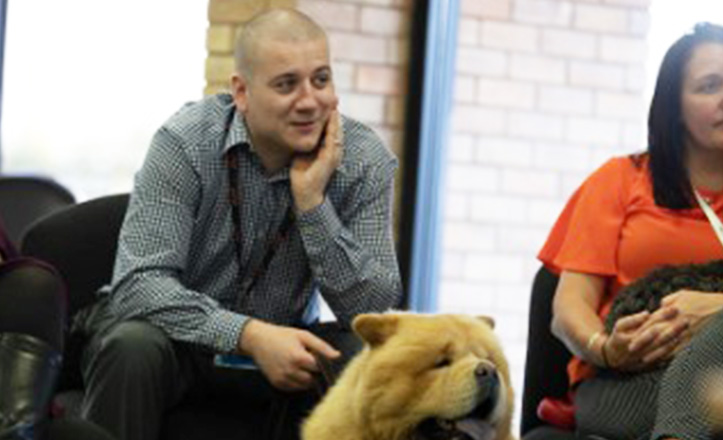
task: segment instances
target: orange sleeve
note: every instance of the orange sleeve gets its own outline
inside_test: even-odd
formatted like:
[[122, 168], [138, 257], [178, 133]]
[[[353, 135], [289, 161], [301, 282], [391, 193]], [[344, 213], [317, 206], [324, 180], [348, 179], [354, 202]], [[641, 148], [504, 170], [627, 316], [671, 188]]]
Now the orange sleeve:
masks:
[[606, 276], [615, 276], [617, 271], [617, 252], [622, 226], [624, 222], [629, 189], [635, 170], [633, 163], [628, 157], [618, 157], [610, 160], [589, 176], [572, 196], [559, 217], [538, 257], [546, 266], [556, 273], [567, 270]]

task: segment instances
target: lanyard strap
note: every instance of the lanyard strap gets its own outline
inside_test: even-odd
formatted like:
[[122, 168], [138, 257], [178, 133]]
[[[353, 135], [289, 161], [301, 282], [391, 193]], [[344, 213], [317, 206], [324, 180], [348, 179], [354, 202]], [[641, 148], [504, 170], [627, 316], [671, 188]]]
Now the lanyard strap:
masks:
[[[294, 222], [294, 217], [291, 205], [287, 208], [284, 218], [276, 233], [271, 235], [271, 239], [267, 241], [266, 250], [264, 256], [251, 271], [244, 271], [242, 262], [243, 236], [241, 224], [240, 213], [242, 194], [239, 189], [239, 164], [237, 151], [235, 146], [225, 154], [225, 161], [228, 177], [228, 199], [231, 206], [231, 212], [234, 231], [233, 238], [235, 246], [240, 279], [242, 283], [241, 292], [238, 303], [239, 310], [243, 310], [257, 281], [264, 275], [273, 257], [280, 246], [288, 237], [290, 229]], [[250, 278], [245, 276], [250, 273]]]
[[697, 190], [694, 190], [694, 193], [699, 204], [701, 208], [705, 214], [715, 233], [717, 237], [723, 246], [723, 224], [719, 218], [714, 211], [701, 195], [699, 194]]

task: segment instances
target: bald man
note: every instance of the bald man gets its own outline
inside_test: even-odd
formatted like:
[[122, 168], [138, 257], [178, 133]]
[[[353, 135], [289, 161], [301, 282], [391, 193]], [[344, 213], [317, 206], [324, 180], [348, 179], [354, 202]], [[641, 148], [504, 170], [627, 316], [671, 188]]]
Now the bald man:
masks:
[[244, 27], [236, 46], [236, 71], [231, 79], [232, 93], [215, 95], [183, 107], [157, 131], [136, 181], [121, 233], [112, 284], [100, 291], [98, 303], [82, 313], [76, 326], [93, 335], [82, 357], [86, 390], [82, 413], [123, 440], [153, 440], [158, 437], [163, 413], [190, 393], [216, 394], [215, 378], [240, 368], [236, 385], [222, 387], [237, 396], [240, 406], [254, 403], [265, 394], [247, 383], [247, 368], [257, 368], [267, 388], [285, 391], [309, 390], [318, 367], [316, 359], [334, 360], [340, 357], [340, 349], [314, 334], [320, 296], [325, 300], [343, 328], [359, 313], [386, 310], [400, 302], [401, 286], [391, 231], [391, 205], [396, 159], [369, 128], [354, 120], [339, 115], [326, 34], [314, 21], [297, 11], [280, 9], [257, 16]]

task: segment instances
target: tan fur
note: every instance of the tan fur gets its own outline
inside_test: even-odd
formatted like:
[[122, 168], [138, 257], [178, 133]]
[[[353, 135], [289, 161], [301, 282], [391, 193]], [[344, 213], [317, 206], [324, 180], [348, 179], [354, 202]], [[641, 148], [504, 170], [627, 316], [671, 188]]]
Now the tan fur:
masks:
[[396, 313], [359, 315], [354, 322], [354, 329], [365, 342], [365, 348], [349, 364], [335, 385], [307, 419], [302, 429], [302, 440], [409, 440], [412, 431], [422, 420], [432, 417], [455, 420], [468, 413], [478, 405], [477, 383], [474, 372], [481, 363], [493, 363], [501, 378], [501, 402], [493, 416], [496, 433], [494, 440], [511, 440], [510, 426], [513, 410], [513, 399], [508, 366], [498, 342], [490, 326], [492, 321], [461, 315], [424, 315]]

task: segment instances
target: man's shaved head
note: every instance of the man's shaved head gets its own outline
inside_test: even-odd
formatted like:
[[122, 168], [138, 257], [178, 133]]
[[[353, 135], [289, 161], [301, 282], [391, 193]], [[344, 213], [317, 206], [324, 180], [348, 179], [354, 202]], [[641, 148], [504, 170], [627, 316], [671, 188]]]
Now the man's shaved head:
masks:
[[298, 11], [291, 9], [272, 9], [256, 16], [246, 23], [237, 39], [235, 47], [235, 66], [238, 73], [250, 78], [259, 50], [265, 41], [286, 42], [303, 42], [321, 39], [326, 40], [326, 32], [308, 16]]

